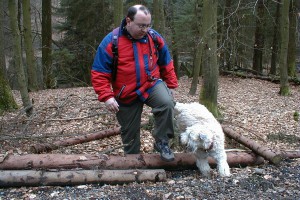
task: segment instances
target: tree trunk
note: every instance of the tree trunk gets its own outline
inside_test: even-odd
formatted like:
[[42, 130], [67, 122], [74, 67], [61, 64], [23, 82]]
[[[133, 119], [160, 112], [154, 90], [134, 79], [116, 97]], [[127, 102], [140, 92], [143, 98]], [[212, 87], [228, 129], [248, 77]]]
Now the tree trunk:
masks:
[[46, 186], [44, 185], [58, 186], [90, 184], [123, 184], [135, 182], [139, 183], [148, 181], [155, 182], [159, 182], [166, 181], [166, 173], [163, 169], [151, 170], [139, 170], [136, 169], [132, 170], [87, 170], [65, 171], [54, 171], [18, 170], [14, 170], [0, 171], [0, 187], [32, 186]]
[[21, 40], [20, 32], [17, 23], [17, 9], [15, 0], [9, 0], [9, 6], [10, 24], [12, 32], [13, 38], [14, 59], [14, 61], [17, 73], [18, 85], [22, 100], [23, 106], [28, 116], [31, 115], [32, 111], [32, 105], [29, 96], [27, 86], [27, 82], [25, 78], [25, 74], [23, 65], [22, 64]]
[[52, 51], [52, 46], [51, 48], [52, 40], [52, 32], [51, 15], [52, 17], [51, 8], [51, 0], [43, 0], [42, 3], [42, 58], [43, 72], [43, 76], [44, 84], [46, 88], [53, 88], [55, 85], [55, 81], [53, 76], [52, 61], [52, 55], [51, 57]]
[[200, 93], [200, 102], [207, 107], [210, 112], [218, 119], [219, 113], [217, 105], [218, 82], [218, 78], [219, 72], [217, 58], [217, 14], [218, 0], [203, 0], [203, 25], [204, 49], [204, 55], [205, 61], [204, 59], [203, 74], [203, 86]]
[[295, 1], [291, 1], [290, 5], [289, 16], [289, 36], [288, 49], [287, 60], [288, 76], [292, 77], [296, 77], [296, 63], [297, 45], [297, 21], [298, 23], [297, 12], [296, 3]]
[[177, 45], [177, 36], [175, 28], [175, 13], [174, 8], [175, 0], [169, 0], [168, 3], [169, 4], [168, 6], [170, 10], [171, 15], [170, 20], [171, 28], [170, 26], [171, 31], [172, 45], [171, 47], [172, 51], [173, 61], [176, 75], [178, 80], [180, 76], [179, 71], [180, 70], [179, 63], [179, 58]]
[[195, 9], [194, 11], [198, 22], [197, 25], [197, 35], [195, 40], [197, 41], [195, 47], [194, 65], [193, 68], [193, 77], [189, 93], [190, 95], [194, 95], [196, 93], [198, 84], [200, 71], [201, 67], [202, 60], [203, 44], [202, 30], [201, 21], [201, 11], [203, 10], [202, 7], [202, 1], [204, 0], [197, 0], [195, 5]]
[[258, 0], [257, 4], [257, 8], [256, 10], [257, 12], [256, 21], [255, 40], [253, 58], [253, 70], [259, 73], [262, 73], [263, 69], [263, 62], [262, 64], [263, 58], [264, 38], [264, 32], [263, 30], [265, 25], [264, 20], [265, 22], [264, 15], [264, 1], [262, 0]]
[[280, 10], [280, 0], [279, 0], [278, 4], [277, 2], [275, 17], [274, 15], [275, 21], [273, 33], [272, 49], [271, 64], [270, 74], [272, 75], [276, 75], [277, 71], [277, 67], [278, 59], [277, 61], [278, 53], [278, 41], [279, 37], [278, 30], [279, 26]]
[[280, 62], [279, 60], [280, 66], [280, 95], [285, 96], [289, 95], [290, 94], [290, 90], [288, 81], [287, 64], [288, 43], [289, 39], [289, 5], [290, 1], [284, 0], [283, 0], [281, 5], [280, 6], [280, 33], [281, 42], [280, 45]]
[[105, 130], [106, 131], [101, 131], [101, 132], [74, 138], [66, 139], [61, 141], [57, 141], [51, 144], [47, 143], [43, 144], [36, 144], [31, 146], [30, 151], [34, 153], [50, 152], [51, 151], [59, 148], [65, 146], [69, 146], [83, 143], [95, 140], [103, 139], [103, 138], [112, 136], [120, 134], [120, 129], [118, 126], [117, 128]]
[[3, 13], [4, 7], [3, 9], [4, 4], [2, 3], [5, 2], [1, 0], [0, 3], [0, 12], [1, 10], [0, 17], [0, 89], [0, 116], [2, 112], [3, 111], [11, 109], [16, 109], [17, 107], [17, 105], [13, 97], [11, 89], [9, 86], [8, 82], [5, 77], [6, 77], [6, 67], [4, 49], [4, 28], [4, 11]]
[[114, 19], [114, 25], [115, 27], [120, 26], [122, 20], [124, 16], [123, 15], [123, 1], [121, 0], [114, 0], [113, 2], [113, 6], [114, 10], [113, 8], [114, 14], [113, 13]]
[[231, 65], [231, 59], [230, 52], [232, 51], [231, 48], [231, 44], [230, 40], [232, 36], [232, 29], [230, 19], [229, 17], [232, 11], [231, 10], [231, 0], [226, 0], [225, 2], [224, 9], [223, 20], [222, 31], [222, 44], [224, 45], [223, 49], [221, 53], [221, 63], [220, 63], [224, 71], [225, 70], [229, 70], [232, 68]]
[[30, 91], [34, 91], [38, 90], [37, 68], [37, 64], [35, 61], [34, 56], [34, 52], [32, 42], [31, 20], [30, 4], [30, 0], [23, 0], [22, 3], [23, 18], [24, 34], [24, 39], [25, 47], [26, 57], [28, 80], [28, 88]]
[[[0, 74], [2, 74], [5, 79], [6, 76], [6, 65], [5, 61], [4, 42], [4, 11], [4, 1], [2, 0], [0, 2], [0, 33]], [[0, 97], [1, 99], [1, 95]]]
[[[98, 156], [97, 155], [79, 154], [75, 155], [55, 154], [30, 154], [18, 156], [16, 155], [9, 155], [2, 159], [0, 163], [0, 170], [46, 169], [72, 169], [76, 168], [87, 169], [160, 169], [173, 170], [192, 169], [196, 169], [195, 158], [191, 153], [175, 153], [175, 160], [171, 162], [162, 161], [159, 154], [129, 154], [125, 156], [118, 156], [102, 154]], [[227, 152], [227, 159], [228, 163], [231, 167], [238, 166], [258, 165], [263, 163], [264, 159], [261, 157], [249, 152]], [[216, 165], [216, 161], [209, 156], [209, 162], [214, 168]]]
[[274, 152], [265, 147], [262, 146], [258, 144], [254, 141], [250, 139], [236, 133], [230, 129], [225, 127], [223, 127], [223, 130], [225, 134], [231, 138], [232, 138], [245, 146], [249, 148], [254, 152], [268, 160], [274, 164], [278, 164], [281, 162], [282, 158], [282, 157], [281, 153]]
[[164, 27], [165, 29], [165, 24], [164, 7], [164, 1], [162, 0], [153, 0], [153, 25], [154, 29], [158, 31], [160, 34], [164, 36], [165, 34]]
[[18, 106], [17, 105], [12, 94], [11, 88], [10, 88], [8, 83], [4, 77], [3, 72], [4, 71], [0, 70], [0, 105], [0, 114], [1, 116], [2, 112], [10, 109], [17, 109]]

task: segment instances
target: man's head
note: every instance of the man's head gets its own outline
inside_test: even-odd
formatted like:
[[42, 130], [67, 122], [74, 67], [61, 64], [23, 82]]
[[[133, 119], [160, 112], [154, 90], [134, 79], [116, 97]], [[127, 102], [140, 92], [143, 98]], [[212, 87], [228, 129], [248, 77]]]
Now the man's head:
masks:
[[126, 18], [126, 28], [127, 30], [134, 39], [140, 39], [144, 37], [147, 33], [149, 29], [150, 27], [151, 29], [151, 14], [149, 10], [145, 6], [141, 5], [134, 5], [128, 9], [128, 12]]

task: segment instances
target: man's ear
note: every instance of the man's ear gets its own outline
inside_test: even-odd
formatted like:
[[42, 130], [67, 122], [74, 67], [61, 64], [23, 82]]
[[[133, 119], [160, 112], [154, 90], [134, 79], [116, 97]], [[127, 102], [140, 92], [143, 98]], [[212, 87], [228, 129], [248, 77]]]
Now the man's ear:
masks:
[[131, 21], [132, 20], [128, 17], [126, 17], [126, 24], [129, 24]]

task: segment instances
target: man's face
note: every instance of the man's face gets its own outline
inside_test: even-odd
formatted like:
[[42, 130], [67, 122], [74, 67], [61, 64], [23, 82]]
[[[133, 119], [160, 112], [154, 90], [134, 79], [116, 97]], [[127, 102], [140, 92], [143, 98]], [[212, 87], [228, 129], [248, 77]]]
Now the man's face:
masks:
[[134, 17], [134, 20], [131, 20], [131, 19], [127, 17], [126, 19], [127, 25], [127, 29], [128, 31], [134, 39], [140, 39], [144, 37], [147, 33], [149, 29], [150, 27], [151, 29], [151, 15], [149, 14], [146, 15], [143, 11], [138, 10], [138, 11]]

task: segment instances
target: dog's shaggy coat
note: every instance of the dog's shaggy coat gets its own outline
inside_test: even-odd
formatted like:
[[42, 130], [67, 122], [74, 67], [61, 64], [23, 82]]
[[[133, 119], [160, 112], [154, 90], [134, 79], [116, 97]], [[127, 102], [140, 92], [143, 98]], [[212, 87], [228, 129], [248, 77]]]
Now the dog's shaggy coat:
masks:
[[196, 164], [201, 173], [205, 176], [210, 177], [211, 169], [208, 162], [208, 156], [210, 156], [216, 160], [217, 164], [217, 168], [220, 176], [230, 176], [230, 171], [229, 166], [227, 162], [227, 156], [224, 147], [224, 134], [222, 128], [220, 124], [215, 118], [212, 113], [208, 111], [206, 107], [198, 103], [181, 103], [177, 102], [175, 108], [175, 119], [178, 130], [180, 134], [180, 142], [184, 145], [194, 153], [196, 157]]

